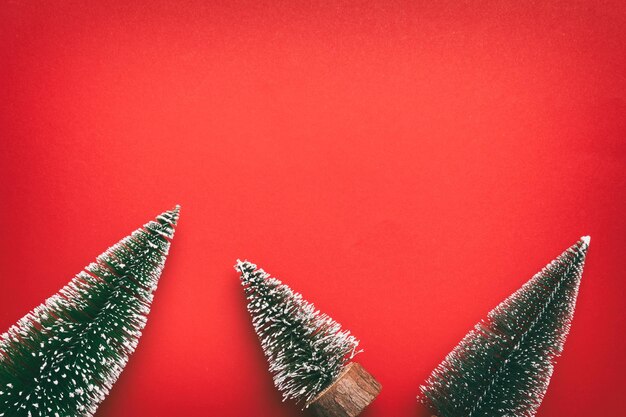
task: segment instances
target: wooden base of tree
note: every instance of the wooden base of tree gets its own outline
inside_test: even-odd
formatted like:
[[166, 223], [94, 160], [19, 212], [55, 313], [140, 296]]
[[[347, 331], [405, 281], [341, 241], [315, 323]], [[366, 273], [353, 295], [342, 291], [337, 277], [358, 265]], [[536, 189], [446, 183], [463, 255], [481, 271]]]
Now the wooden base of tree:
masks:
[[307, 405], [317, 417], [356, 417], [372, 402], [382, 389], [382, 385], [359, 364], [351, 361], [342, 371], [334, 382], [310, 401]]

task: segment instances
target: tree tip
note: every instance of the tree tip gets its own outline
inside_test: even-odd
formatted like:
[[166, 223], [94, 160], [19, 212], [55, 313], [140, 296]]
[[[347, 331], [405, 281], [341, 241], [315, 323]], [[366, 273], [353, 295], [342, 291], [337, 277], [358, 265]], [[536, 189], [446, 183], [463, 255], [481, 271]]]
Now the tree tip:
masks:
[[591, 239], [589, 235], [585, 236], [582, 236], [580, 240], [585, 244], [586, 244], [588, 247], [590, 243], [590, 239]]
[[178, 219], [179, 219], [180, 205], [177, 205], [172, 209], [164, 212], [157, 216], [157, 220], [162, 224], [167, 224], [171, 226], [176, 226]]
[[243, 261], [239, 259], [237, 259], [234, 267], [235, 267], [236, 270], [240, 272], [245, 268], [246, 264], [248, 264], [250, 263], [246, 260]]

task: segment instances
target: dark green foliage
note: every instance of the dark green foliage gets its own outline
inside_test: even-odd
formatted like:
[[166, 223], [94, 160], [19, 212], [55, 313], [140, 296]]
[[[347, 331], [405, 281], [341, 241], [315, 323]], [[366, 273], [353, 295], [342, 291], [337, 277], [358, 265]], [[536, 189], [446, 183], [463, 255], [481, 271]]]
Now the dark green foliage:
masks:
[[241, 279], [248, 301], [248, 310], [252, 317], [252, 322], [270, 366], [275, 385], [283, 394], [283, 399], [291, 398], [308, 401], [329, 385], [338, 375], [345, 363], [357, 353], [358, 341], [347, 331], [341, 331], [341, 326], [325, 314], [320, 313], [313, 305], [302, 299], [301, 295], [292, 290], [251, 263], [238, 261], [235, 268], [241, 273]]
[[120, 374], [138, 343], [168, 251], [179, 211], [178, 206], [137, 230], [101, 255], [74, 278], [59, 292], [25, 316], [0, 337], [0, 416], [11, 417], [49, 416], [54, 417], [92, 416]]
[[562, 351], [573, 315], [589, 241], [589, 237], [584, 237], [538, 273], [520, 289], [489, 313], [487, 318], [476, 325], [460, 343], [433, 372], [421, 390], [421, 395], [417, 398], [440, 417], [502, 417], [506, 416], [525, 417], [534, 416], [547, 389], [553, 370], [555, 359]]

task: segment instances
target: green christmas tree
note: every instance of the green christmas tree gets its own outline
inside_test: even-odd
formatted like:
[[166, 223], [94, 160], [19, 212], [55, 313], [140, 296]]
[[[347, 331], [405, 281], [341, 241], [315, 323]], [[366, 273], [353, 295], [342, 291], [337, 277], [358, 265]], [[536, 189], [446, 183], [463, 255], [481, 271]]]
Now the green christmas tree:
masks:
[[476, 325], [434, 371], [421, 389], [418, 399], [439, 417], [502, 417], [506, 416], [527, 417], [534, 416], [546, 392], [553, 370], [556, 358], [562, 351], [573, 315], [590, 237], [583, 237], [488, 314], [487, 318]]
[[313, 305], [304, 300], [300, 294], [293, 292], [290, 288], [249, 262], [237, 261], [235, 268], [241, 275], [241, 282], [248, 300], [248, 310], [252, 317], [252, 322], [269, 364], [269, 369], [273, 376], [275, 386], [282, 392], [283, 400], [310, 401], [336, 379], [345, 364], [358, 353], [357, 348], [359, 342], [331, 318], [315, 309]]
[[155, 289], [163, 268], [179, 213], [179, 206], [162, 214], [110, 248], [76, 276], [61, 290], [25, 316], [0, 337], [0, 417], [59, 417], [92, 416], [119, 376], [136, 347], [146, 322]]

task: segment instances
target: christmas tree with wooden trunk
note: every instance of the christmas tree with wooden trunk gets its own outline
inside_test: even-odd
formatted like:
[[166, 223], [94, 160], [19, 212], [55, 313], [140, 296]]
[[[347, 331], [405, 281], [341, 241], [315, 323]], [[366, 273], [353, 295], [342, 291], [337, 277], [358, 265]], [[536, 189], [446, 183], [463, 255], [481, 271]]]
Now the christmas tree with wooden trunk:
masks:
[[534, 416], [546, 392], [553, 370], [556, 357], [560, 355], [571, 324], [590, 238], [583, 237], [488, 314], [487, 318], [476, 325], [459, 344], [433, 372], [422, 388], [418, 400], [425, 404], [437, 417], [502, 417], [506, 416], [527, 417]]
[[348, 363], [358, 352], [357, 347], [359, 342], [330, 317], [318, 311], [299, 294], [251, 263], [238, 261], [235, 267], [241, 276], [241, 282], [244, 287], [254, 328], [259, 338], [273, 377], [275, 386], [282, 392], [283, 400], [292, 399], [305, 402], [305, 407], [310, 407], [316, 415], [324, 417], [355, 417], [380, 393], [381, 385], [357, 363]]
[[25, 316], [0, 337], [0, 417], [75, 417], [92, 416], [119, 376], [136, 347], [146, 322], [155, 289], [163, 268], [179, 213], [177, 206], [173, 211], [165, 212], [109, 249], [77, 275], [61, 290]]

